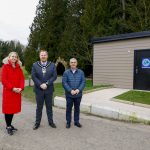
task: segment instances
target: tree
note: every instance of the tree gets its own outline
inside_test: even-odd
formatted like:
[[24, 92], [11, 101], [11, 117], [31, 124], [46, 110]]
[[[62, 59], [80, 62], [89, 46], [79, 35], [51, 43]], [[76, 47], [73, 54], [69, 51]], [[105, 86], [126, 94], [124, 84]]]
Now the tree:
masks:
[[38, 52], [34, 50], [32, 50], [27, 47], [24, 52], [24, 58], [25, 68], [30, 75], [31, 73], [33, 63], [37, 61], [38, 59]]
[[72, 57], [76, 57], [78, 60], [80, 64], [85, 60], [87, 61], [87, 59], [86, 55], [87, 51], [86, 52], [83, 46], [82, 33], [82, 28], [80, 23], [80, 19], [82, 15], [84, 7], [84, 1], [82, 0], [70, 0], [67, 5], [68, 12], [66, 16], [65, 23], [65, 29], [63, 33], [61, 44], [61, 50], [62, 48], [61, 55], [62, 57], [68, 60], [69, 59]]
[[8, 54], [12, 51], [13, 51], [17, 52], [19, 56], [21, 61], [24, 62], [23, 57], [23, 50], [26, 48], [18, 41], [4, 41], [0, 40], [0, 66], [2, 66], [2, 61], [7, 55], [8, 57]]
[[[124, 32], [124, 29], [122, 29], [121, 22], [122, 15], [121, 12], [121, 5], [120, 0], [97, 0], [90, 1], [92, 0], [86, 0], [83, 12], [83, 14], [80, 19], [81, 26], [83, 31], [82, 36], [82, 43], [84, 48], [83, 49], [87, 52], [82, 56], [86, 56], [86, 58], [90, 61], [91, 65], [93, 61], [92, 50], [92, 48], [90, 44], [90, 39], [92, 39], [94, 37], [100, 37], [119, 33]], [[116, 29], [117, 26], [117, 31]]]
[[58, 57], [60, 54], [61, 49], [60, 48], [60, 43], [62, 36], [61, 36], [64, 30], [65, 26], [65, 21], [66, 7], [67, 1], [65, 0], [40, 0], [38, 7], [37, 5], [36, 17], [35, 17], [31, 27], [31, 33], [29, 39], [29, 47], [32, 49], [45, 49], [48, 51], [49, 55], [49, 59], [50, 59], [53, 61], [55, 61]]
[[146, 30], [150, 30], [150, 5], [149, 0], [127, 0], [127, 5], [126, 3], [127, 11], [127, 16], [128, 14], [127, 23], [130, 28], [131, 28], [132, 32], [134, 32]]
[[29, 43], [28, 47], [31, 51], [34, 50], [44, 49], [48, 50], [50, 60], [55, 61], [59, 56], [68, 60], [72, 57], [76, 57], [79, 61], [79, 65], [84, 68], [86, 64], [92, 64], [93, 60], [92, 48], [91, 39], [94, 37], [100, 37], [113, 35], [134, 32], [138, 31], [149, 30], [150, 26], [150, 15], [149, 17], [150, 9], [150, 5], [149, 0], [40, 0], [37, 8], [36, 15], [30, 29], [31, 33], [29, 39]]

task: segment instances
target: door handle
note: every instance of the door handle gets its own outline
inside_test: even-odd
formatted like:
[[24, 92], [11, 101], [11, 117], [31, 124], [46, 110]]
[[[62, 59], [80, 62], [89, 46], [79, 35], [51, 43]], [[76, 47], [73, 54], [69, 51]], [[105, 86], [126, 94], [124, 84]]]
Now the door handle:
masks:
[[138, 74], [138, 66], [136, 66], [135, 73]]

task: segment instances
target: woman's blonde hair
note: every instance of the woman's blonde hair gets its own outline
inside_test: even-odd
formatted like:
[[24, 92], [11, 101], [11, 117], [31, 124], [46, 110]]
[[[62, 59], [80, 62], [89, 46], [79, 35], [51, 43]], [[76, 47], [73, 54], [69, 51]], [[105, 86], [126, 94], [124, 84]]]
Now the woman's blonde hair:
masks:
[[9, 53], [8, 56], [8, 60], [10, 58], [12, 54], [16, 54], [17, 58], [17, 62], [21, 67], [22, 65], [22, 61], [21, 63], [20, 58], [17, 52], [13, 51]]
[[22, 66], [22, 62], [20, 60], [19, 56], [17, 52], [12, 51], [12, 52], [9, 53], [7, 57], [2, 60], [3, 65], [4, 64], [8, 64], [9, 58], [10, 58], [12, 54], [16, 54], [17, 58], [17, 63], [21, 66]]
[[16, 54], [18, 62], [20, 60], [19, 56], [17, 52], [12, 51], [12, 52], [9, 53], [8, 56], [10, 58], [12, 54]]

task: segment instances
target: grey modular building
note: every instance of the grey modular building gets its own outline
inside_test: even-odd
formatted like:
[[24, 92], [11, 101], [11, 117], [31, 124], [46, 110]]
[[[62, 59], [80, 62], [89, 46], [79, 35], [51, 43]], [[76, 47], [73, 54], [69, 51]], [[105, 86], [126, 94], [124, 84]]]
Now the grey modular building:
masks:
[[115, 87], [124, 88], [135, 89], [146, 90], [150, 90], [150, 31], [145, 31], [141, 32], [131, 33], [111, 36], [99, 38], [94, 38], [92, 39], [93, 47], [93, 83], [94, 85], [103, 84], [111, 84], [115, 86]]

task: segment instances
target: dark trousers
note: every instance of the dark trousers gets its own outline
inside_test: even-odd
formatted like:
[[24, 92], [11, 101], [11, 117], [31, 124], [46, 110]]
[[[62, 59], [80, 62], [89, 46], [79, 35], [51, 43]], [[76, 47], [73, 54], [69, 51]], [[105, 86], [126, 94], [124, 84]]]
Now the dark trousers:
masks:
[[40, 90], [42, 91], [36, 92], [36, 100], [37, 104], [36, 113], [36, 123], [39, 124], [40, 124], [42, 116], [42, 112], [44, 103], [45, 101], [46, 109], [48, 120], [49, 123], [53, 122], [53, 116], [52, 103], [52, 99], [53, 95], [52, 97], [53, 92], [49, 91], [46, 91], [42, 90], [44, 91]]
[[7, 127], [11, 126], [12, 121], [14, 114], [5, 114], [5, 119], [6, 125]]
[[82, 97], [75, 98], [67, 97], [66, 98], [66, 102], [67, 100], [66, 107], [66, 120], [68, 124], [70, 124], [72, 119], [72, 108], [74, 104], [74, 122], [77, 123], [79, 122], [80, 109], [80, 105], [81, 99]]

